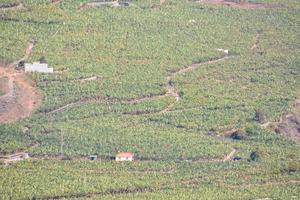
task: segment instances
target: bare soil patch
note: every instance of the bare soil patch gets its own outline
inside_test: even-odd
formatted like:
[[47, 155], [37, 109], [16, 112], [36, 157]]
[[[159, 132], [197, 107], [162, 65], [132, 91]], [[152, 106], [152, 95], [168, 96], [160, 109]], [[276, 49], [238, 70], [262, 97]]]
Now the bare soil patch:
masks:
[[0, 123], [7, 123], [16, 121], [23, 118], [27, 117], [40, 105], [41, 101], [41, 96], [38, 90], [34, 87], [32, 82], [22, 73], [18, 72], [11, 68], [6, 68], [0, 67], [0, 77], [7, 77], [7, 83], [2, 86], [5, 90], [6, 93], [0, 97]]
[[290, 112], [283, 114], [278, 122], [274, 122], [268, 121], [262, 124], [261, 125], [262, 128], [268, 128], [273, 129], [276, 133], [284, 135], [288, 138], [294, 141], [299, 144], [300, 144], [300, 98], [299, 98], [295, 100], [294, 106], [292, 112]]
[[275, 123], [275, 130], [276, 132], [284, 135], [291, 139], [300, 144], [300, 98], [299, 98], [295, 101], [293, 111], [283, 115], [278, 123]]
[[6, 79], [6, 81], [2, 82], [0, 87], [5, 94], [0, 97], [0, 123], [8, 123], [16, 121], [23, 118], [27, 117], [34, 112], [41, 103], [42, 98], [40, 92], [33, 86], [34, 84], [28, 79], [24, 73], [15, 70], [14, 68], [18, 63], [27, 59], [31, 52], [33, 48], [33, 42], [29, 42], [24, 57], [16, 61], [11, 64], [6, 69], [4, 66], [0, 66], [0, 78]]
[[0, 80], [0, 94], [7, 94], [9, 91], [9, 85], [8, 78], [6, 77], [1, 77]]
[[234, 8], [243, 9], [265, 9], [274, 8], [275, 6], [275, 5], [259, 3], [248, 2], [244, 0], [198, 0], [200, 1], [196, 1], [196, 3], [204, 4], [221, 5], [230, 7]]

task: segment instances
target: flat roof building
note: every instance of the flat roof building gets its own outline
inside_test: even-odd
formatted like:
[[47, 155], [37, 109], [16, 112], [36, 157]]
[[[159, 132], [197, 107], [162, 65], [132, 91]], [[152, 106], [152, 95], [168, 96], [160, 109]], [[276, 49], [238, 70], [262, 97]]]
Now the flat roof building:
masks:
[[25, 63], [25, 73], [37, 72], [42, 73], [53, 73], [53, 68], [49, 68], [47, 63], [34, 62], [32, 63]]
[[131, 152], [121, 152], [117, 154], [115, 158], [116, 161], [133, 161], [134, 159], [134, 154]]

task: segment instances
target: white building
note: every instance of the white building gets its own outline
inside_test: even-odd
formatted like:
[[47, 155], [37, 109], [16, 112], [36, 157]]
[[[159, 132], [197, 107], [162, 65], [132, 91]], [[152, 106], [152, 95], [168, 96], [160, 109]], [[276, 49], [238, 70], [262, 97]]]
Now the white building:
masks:
[[25, 73], [35, 72], [44, 73], [53, 73], [53, 68], [48, 68], [48, 64], [47, 63], [33, 62], [35, 63], [30, 64], [32, 63], [25, 63]]
[[120, 152], [122, 153], [118, 153], [115, 158], [116, 161], [133, 161], [134, 159], [134, 154], [130, 152]]

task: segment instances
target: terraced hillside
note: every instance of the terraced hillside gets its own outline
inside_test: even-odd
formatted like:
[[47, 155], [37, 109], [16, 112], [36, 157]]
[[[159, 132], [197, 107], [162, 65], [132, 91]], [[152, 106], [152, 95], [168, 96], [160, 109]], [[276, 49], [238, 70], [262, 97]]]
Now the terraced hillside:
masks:
[[[24, 0], [0, 0], [0, 157], [6, 158], [17, 153], [29, 153], [29, 159], [18, 162], [9, 162], [4, 159], [0, 169], [0, 199], [265, 199], [298, 199], [300, 191], [300, 151], [299, 147], [300, 129], [299, 97], [300, 81], [300, 3], [296, 0], [258, 0], [254, 1], [224, 0], [203, 1], [167, 0], [161, 3], [157, 0], [130, 1], [129, 5], [115, 2], [105, 6], [100, 3], [83, 0], [40, 1]], [[32, 62], [45, 59], [54, 70], [54, 74], [24, 73], [21, 65], [25, 62]], [[135, 154], [135, 162], [119, 163], [112, 160], [116, 153], [129, 150]], [[89, 161], [89, 155], [97, 155], [99, 160]]]

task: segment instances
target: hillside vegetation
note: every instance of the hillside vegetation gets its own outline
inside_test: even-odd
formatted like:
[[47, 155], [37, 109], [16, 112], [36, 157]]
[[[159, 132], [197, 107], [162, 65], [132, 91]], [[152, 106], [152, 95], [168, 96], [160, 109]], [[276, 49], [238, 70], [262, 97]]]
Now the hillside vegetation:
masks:
[[[299, 98], [300, 80], [300, 4], [298, 0], [260, 0], [247, 2], [262, 3], [270, 5], [262, 9], [246, 9], [215, 4], [205, 4], [193, 1], [179, 0], [166, 0], [162, 6], [158, 1], [150, 0], [132, 1], [129, 7], [85, 6], [86, 0], [39, 1], [29, 0], [0, 0], [0, 68], [7, 68], [9, 64], [22, 58], [28, 63], [44, 58], [54, 70], [54, 74], [27, 74], [41, 95], [42, 101], [31, 116], [9, 123], [0, 123], [0, 153], [4, 155], [16, 152], [28, 152], [32, 159], [7, 166], [0, 165], [0, 199], [242, 199], [300, 199], [300, 152], [299, 143], [276, 132], [276, 126], [284, 114], [294, 111], [294, 101]], [[128, 163], [117, 163], [109, 159], [122, 150], [134, 152], [136, 161]], [[90, 154], [96, 154], [102, 160], [92, 161], [86, 160]], [[0, 86], [0, 99], [6, 93]], [[31, 43], [33, 47], [29, 53], [25, 51]], [[6, 79], [0, 77], [0, 85]], [[233, 157], [242, 158], [233, 162]]]

